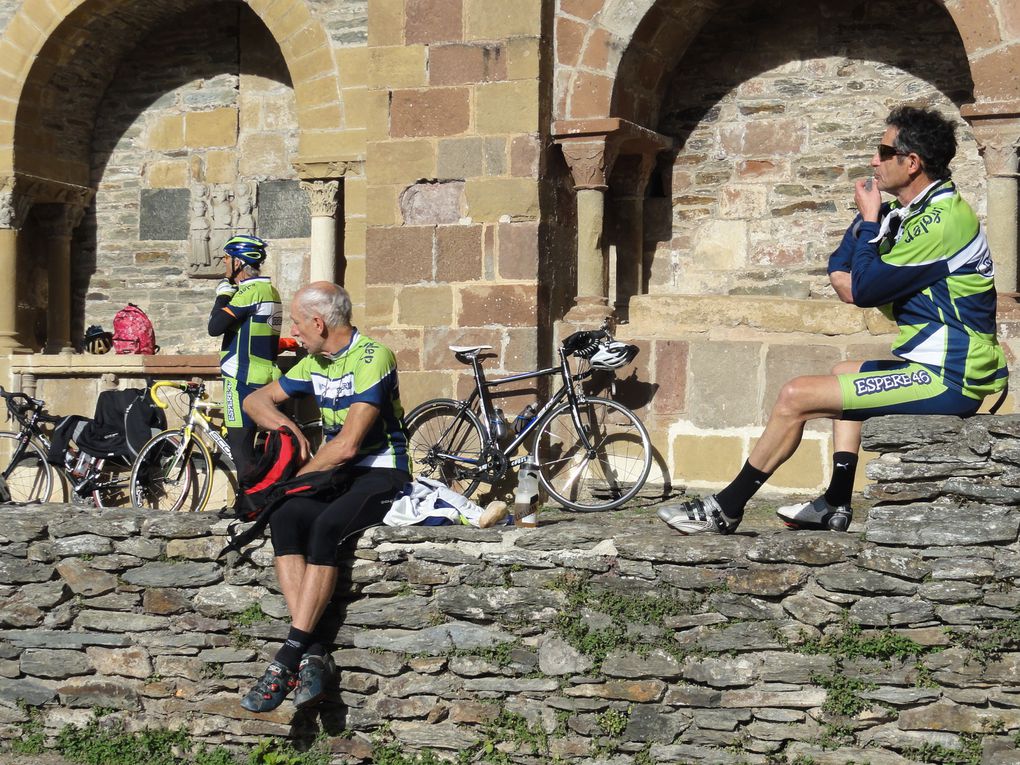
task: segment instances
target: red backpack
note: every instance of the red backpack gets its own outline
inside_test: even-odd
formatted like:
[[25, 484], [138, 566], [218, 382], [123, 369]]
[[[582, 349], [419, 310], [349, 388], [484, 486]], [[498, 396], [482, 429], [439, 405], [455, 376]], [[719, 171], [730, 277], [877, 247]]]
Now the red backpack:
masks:
[[126, 307], [117, 312], [113, 320], [113, 349], [116, 354], [141, 354], [150, 355], [156, 353], [155, 335], [152, 323], [144, 311], [134, 304], [129, 303]]

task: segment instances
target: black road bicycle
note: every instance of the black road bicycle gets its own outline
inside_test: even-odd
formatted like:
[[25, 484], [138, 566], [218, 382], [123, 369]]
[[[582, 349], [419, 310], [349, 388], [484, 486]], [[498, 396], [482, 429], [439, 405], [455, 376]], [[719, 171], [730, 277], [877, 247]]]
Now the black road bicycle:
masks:
[[[0, 474], [6, 482], [11, 502], [22, 503], [35, 501], [46, 502], [50, 499], [54, 486], [55, 469], [46, 459], [51, 446], [49, 436], [43, 429], [42, 425], [55, 425], [62, 421], [62, 417], [50, 415], [45, 410], [45, 402], [20, 392], [9, 392], [0, 387], [0, 396], [5, 400], [9, 418], [20, 425], [19, 432], [0, 431]], [[105, 507], [127, 505], [127, 493], [130, 465], [113, 458], [96, 457], [71, 446], [65, 454], [61, 473], [70, 488], [70, 498], [73, 503]]]
[[[482, 483], [493, 484], [530, 458], [536, 463], [542, 485], [555, 501], [571, 510], [598, 511], [619, 507], [634, 497], [645, 484], [653, 460], [649, 436], [642, 422], [630, 409], [612, 399], [586, 395], [582, 383], [598, 372], [611, 372], [631, 362], [639, 349], [614, 341], [606, 326], [598, 330], [577, 332], [566, 338], [558, 350], [560, 365], [490, 381], [486, 379], [482, 365], [488, 345], [450, 346], [457, 360], [472, 367], [475, 389], [466, 400], [434, 399], [415, 407], [405, 418], [414, 475], [437, 479], [467, 497]], [[509, 433], [501, 412], [493, 405], [493, 391], [529, 379], [560, 375], [561, 386], [543, 406], [527, 416]], [[521, 446], [530, 440], [530, 454], [515, 456]], [[571, 369], [570, 357], [580, 359], [577, 372]]]

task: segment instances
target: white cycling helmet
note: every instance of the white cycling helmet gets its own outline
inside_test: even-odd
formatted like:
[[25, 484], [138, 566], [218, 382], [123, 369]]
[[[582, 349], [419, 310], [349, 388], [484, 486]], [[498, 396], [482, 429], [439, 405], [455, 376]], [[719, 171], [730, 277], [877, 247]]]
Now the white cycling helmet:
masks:
[[630, 363], [636, 356], [639, 350], [637, 346], [627, 344], [616, 341], [601, 345], [591, 358], [591, 366], [596, 369], [618, 369]]

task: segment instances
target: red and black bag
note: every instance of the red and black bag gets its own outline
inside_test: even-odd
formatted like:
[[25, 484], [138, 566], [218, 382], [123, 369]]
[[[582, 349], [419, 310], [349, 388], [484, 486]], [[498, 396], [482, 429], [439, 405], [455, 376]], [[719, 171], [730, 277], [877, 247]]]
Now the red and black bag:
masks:
[[266, 439], [261, 453], [257, 458], [239, 477], [241, 493], [236, 507], [237, 519], [247, 522], [253, 521], [266, 504], [274, 486], [293, 477], [303, 464], [300, 454], [300, 446], [294, 433], [288, 427], [283, 427], [269, 433]]

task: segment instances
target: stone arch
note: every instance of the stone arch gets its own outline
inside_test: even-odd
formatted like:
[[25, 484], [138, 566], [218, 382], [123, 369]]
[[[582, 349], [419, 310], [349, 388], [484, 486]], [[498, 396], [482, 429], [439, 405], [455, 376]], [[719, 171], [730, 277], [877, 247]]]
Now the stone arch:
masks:
[[[643, 124], [653, 116], [646, 95], [654, 91], [678, 61], [703, 24], [724, 4], [714, 0], [563, 0], [556, 21], [556, 59], [561, 67], [555, 83], [555, 118], [565, 120], [619, 117]], [[979, 102], [1020, 103], [1020, 10], [1015, 3], [971, 0], [948, 3], [932, 0], [932, 4], [950, 14], [965, 45], [974, 84], [974, 98]]]
[[[86, 158], [61, 156], [61, 140], [52, 127], [63, 120], [69, 89], [84, 90], [84, 105], [94, 108], [102, 93], [102, 76], [109, 76], [111, 67], [146, 33], [174, 15], [206, 3], [189, 0], [123, 0], [117, 4], [101, 0], [72, 0], [59, 11], [44, 3], [25, 3], [11, 19], [0, 43], [0, 80], [8, 93], [17, 94], [17, 101], [5, 101], [0, 112], [0, 173], [24, 173], [58, 182], [86, 186], [88, 174]], [[289, 71], [296, 99], [301, 155], [325, 157], [331, 142], [325, 137], [344, 128], [340, 81], [328, 35], [304, 2], [281, 4], [268, 0], [251, 0], [246, 3], [262, 21], [279, 46]], [[92, 75], [92, 83], [75, 79], [81, 74], [69, 70], [84, 56], [102, 59]], [[60, 73], [66, 73], [60, 88], [45, 87]]]
[[[57, 4], [25, 3], [10, 20], [0, 41], [0, 85], [8, 98], [0, 109], [0, 179], [25, 212], [7, 222], [21, 233], [9, 238], [4, 271], [19, 272], [34, 289], [19, 291], [17, 310], [0, 326], [0, 345], [11, 346], [15, 335], [34, 348], [46, 337], [46, 352], [68, 350], [82, 330], [86, 314], [107, 312], [88, 306], [119, 297], [95, 288], [90, 278], [97, 270], [98, 209], [112, 210], [106, 202], [89, 203], [98, 188], [97, 171], [111, 156], [94, 148], [101, 119], [110, 114], [104, 100], [122, 65], [151, 34], [173, 34], [183, 18], [186, 26], [203, 16], [216, 22], [221, 7], [250, 29], [260, 28], [257, 50], [270, 52], [274, 62], [268, 69], [258, 65], [250, 71], [286, 87], [290, 136], [285, 152], [272, 154], [283, 166], [245, 175], [249, 178], [292, 179], [311, 163], [330, 167], [338, 145], [351, 150], [351, 142], [336, 139], [345, 129], [340, 80], [331, 42], [324, 26], [301, 0], [285, 4], [264, 0], [213, 2], [206, 0], [69, 0]], [[215, 75], [217, 52], [203, 64], [200, 52], [187, 64], [158, 72], [171, 89], [178, 79], [197, 72], [199, 80]], [[131, 117], [159, 101], [134, 95], [132, 101], [113, 105], [125, 131], [138, 131]], [[145, 258], [168, 259], [176, 263], [181, 254], [165, 246], [154, 253], [140, 252], [137, 263], [144, 269]], [[295, 243], [279, 251], [279, 268], [307, 249]], [[162, 318], [185, 342], [196, 334], [166, 314]], [[178, 284], [193, 261], [189, 257], [173, 288], [200, 293], [203, 283]], [[302, 279], [300, 261], [286, 271], [287, 285]], [[188, 187], [188, 177], [160, 182], [161, 187]], [[209, 276], [215, 264], [211, 262], [195, 274]], [[235, 114], [233, 125], [239, 132], [243, 126]], [[190, 156], [190, 165], [206, 162]], [[188, 46], [175, 50], [188, 57]], [[153, 137], [146, 125], [146, 139]]]

